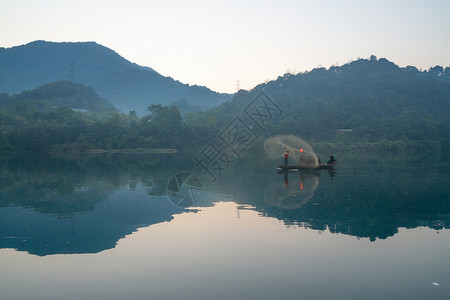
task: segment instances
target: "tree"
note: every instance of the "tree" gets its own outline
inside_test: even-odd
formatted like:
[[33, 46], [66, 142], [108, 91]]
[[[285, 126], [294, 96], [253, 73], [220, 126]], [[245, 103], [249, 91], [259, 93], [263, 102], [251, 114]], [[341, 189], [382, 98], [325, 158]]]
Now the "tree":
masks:
[[142, 118], [142, 123], [144, 134], [147, 136], [151, 136], [155, 137], [158, 143], [158, 147], [176, 147], [181, 145], [182, 139], [184, 133], [183, 122], [179, 110], [174, 106], [163, 106], [159, 104], [149, 106], [147, 110], [151, 113], [150, 114]]

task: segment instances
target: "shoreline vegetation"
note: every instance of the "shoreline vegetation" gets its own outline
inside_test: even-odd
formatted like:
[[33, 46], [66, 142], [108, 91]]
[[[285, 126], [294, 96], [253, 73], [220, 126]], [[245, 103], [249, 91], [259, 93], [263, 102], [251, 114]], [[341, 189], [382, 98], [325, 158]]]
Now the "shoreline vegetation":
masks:
[[[362, 141], [338, 141], [333, 142], [311, 141], [310, 144], [316, 153], [325, 154], [330, 153], [334, 153], [339, 156], [346, 155], [352, 155], [372, 157], [375, 156], [383, 156], [403, 158], [406, 157], [432, 157], [439, 160], [450, 160], [450, 144], [434, 140], [424, 141], [396, 140], [387, 140], [366, 142]], [[9, 147], [0, 147], [0, 154], [52, 154], [56, 155], [61, 154], [73, 155], [82, 154], [90, 154], [94, 155], [99, 154], [179, 154], [186, 155], [187, 152], [193, 155], [201, 151], [203, 144], [196, 142], [174, 148], [147, 148], [143, 147], [129, 148], [98, 148], [90, 147], [85, 144], [79, 144], [75, 143], [71, 144], [55, 145], [45, 148], [24, 149]], [[261, 153], [263, 152], [262, 146], [262, 142], [266, 137], [260, 138]], [[250, 151], [259, 151], [257, 146]]]
[[41, 149], [37, 150], [9, 149], [0, 149], [0, 154], [28, 154], [26, 153], [35, 154], [56, 154], [54, 155], [63, 154], [75, 154], [116, 154], [175, 154], [179, 152], [178, 149], [172, 148], [129, 148], [123, 149], [109, 148], [111, 149], [103, 148], [92, 148], [92, 149], [81, 146], [73, 145], [62, 145], [64, 146], [52, 147], [47, 150]]
[[92, 149], [88, 150], [88, 153], [93, 154], [113, 153], [128, 154], [172, 154], [177, 153], [177, 149], [159, 149], [155, 148], [149, 149], [138, 148], [136, 149]]
[[412, 141], [396, 140], [392, 141], [386, 140], [381, 141], [367, 142], [342, 142], [332, 143], [324, 142], [310, 143], [316, 152], [320, 152], [329, 153], [327, 152], [337, 153], [369, 155], [369, 156], [376, 155], [401, 156], [431, 156], [443, 159], [449, 159], [448, 154], [450, 145], [446, 145], [438, 141], [433, 140], [429, 141]]

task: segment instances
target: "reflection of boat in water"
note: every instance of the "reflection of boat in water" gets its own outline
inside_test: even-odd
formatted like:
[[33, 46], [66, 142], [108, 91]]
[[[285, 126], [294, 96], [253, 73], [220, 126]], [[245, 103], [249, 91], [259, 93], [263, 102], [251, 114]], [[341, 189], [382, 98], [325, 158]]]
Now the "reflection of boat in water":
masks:
[[289, 172], [286, 170], [279, 173], [284, 174], [282, 183], [278, 181], [273, 181], [268, 184], [264, 196], [264, 201], [267, 206], [287, 210], [299, 209], [304, 205], [312, 198], [319, 183], [319, 179], [321, 175], [321, 171], [311, 170], [303, 170], [299, 171], [298, 175], [293, 178], [294, 180], [289, 180], [288, 176]]
[[333, 168], [337, 163], [337, 161], [332, 162], [334, 163], [326, 164], [321, 164], [316, 166], [314, 165], [308, 164], [288, 165], [277, 165], [277, 169], [282, 170], [312, 170], [329, 169]]

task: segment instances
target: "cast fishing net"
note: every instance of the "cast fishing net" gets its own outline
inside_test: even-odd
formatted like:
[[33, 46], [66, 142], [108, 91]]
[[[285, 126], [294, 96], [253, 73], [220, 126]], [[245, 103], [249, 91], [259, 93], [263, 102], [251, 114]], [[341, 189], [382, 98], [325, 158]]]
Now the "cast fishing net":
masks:
[[289, 164], [296, 165], [298, 164], [305, 165], [312, 168], [317, 167], [320, 163], [318, 156], [315, 154], [313, 149], [307, 142], [300, 138], [293, 135], [278, 135], [266, 139], [264, 143], [264, 150], [267, 156], [272, 160], [278, 160], [281, 162], [285, 151], [288, 150], [289, 152]]

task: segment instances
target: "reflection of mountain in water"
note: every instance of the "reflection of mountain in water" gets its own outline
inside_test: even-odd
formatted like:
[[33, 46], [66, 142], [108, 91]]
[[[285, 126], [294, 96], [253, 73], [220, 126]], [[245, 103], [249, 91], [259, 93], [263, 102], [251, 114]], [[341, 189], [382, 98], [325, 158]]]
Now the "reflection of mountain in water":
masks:
[[35, 211], [18, 207], [11, 207], [0, 209], [0, 248], [13, 248], [42, 256], [52, 254], [77, 253], [95, 253], [114, 247], [119, 239], [137, 230], [137, 228], [172, 220], [174, 215], [183, 211], [170, 205], [165, 197], [149, 196], [146, 187], [139, 184], [131, 194], [127, 191], [114, 191], [97, 204], [94, 210], [86, 213], [76, 214], [68, 218], [61, 219], [45, 214], [41, 214]]
[[[174, 215], [188, 210], [170, 203], [166, 191], [176, 174], [181, 170], [189, 170], [186, 157], [174, 156], [162, 160], [157, 156], [97, 156], [73, 159], [38, 158], [0, 158], [0, 248], [13, 248], [39, 255], [70, 253], [93, 253], [114, 247], [119, 239], [141, 227], [171, 220]], [[393, 236], [400, 227], [412, 228], [423, 226], [437, 229], [450, 227], [450, 207], [448, 165], [429, 166], [400, 163], [386, 165], [382, 162], [351, 164], [342, 159], [337, 170], [308, 171], [277, 174], [273, 164], [254, 159], [235, 164], [231, 170], [220, 177], [218, 182], [200, 202], [192, 201], [195, 206], [212, 206], [215, 193], [231, 195], [233, 201], [246, 207], [250, 206], [264, 215], [280, 219], [286, 224], [374, 239]], [[184, 199], [184, 193], [191, 193], [177, 180], [175, 200]], [[198, 183], [185, 186], [197, 187]]]
[[70, 253], [93, 253], [114, 247], [119, 239], [135, 231], [140, 227], [171, 220], [175, 214], [185, 211], [170, 204], [164, 195], [164, 187], [170, 175], [171, 166], [167, 166], [161, 171], [152, 167], [154, 158], [146, 159], [140, 156], [138, 160], [123, 160], [119, 157], [108, 158], [102, 157], [95, 157], [85, 161], [76, 161], [48, 158], [31, 160], [14, 158], [2, 161], [2, 169], [0, 181], [0, 248], [13, 248], [39, 255]]

